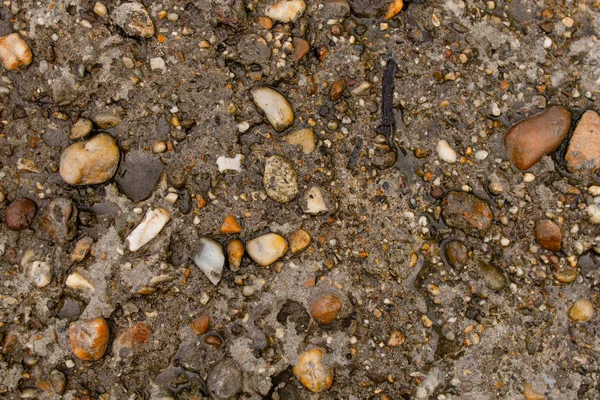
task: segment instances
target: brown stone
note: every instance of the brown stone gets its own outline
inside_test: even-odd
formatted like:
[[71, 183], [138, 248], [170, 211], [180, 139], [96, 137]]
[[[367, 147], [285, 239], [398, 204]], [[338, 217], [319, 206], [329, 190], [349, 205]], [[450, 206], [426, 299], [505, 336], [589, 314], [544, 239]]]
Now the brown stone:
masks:
[[566, 136], [569, 130], [571, 121], [571, 116], [568, 110], [563, 107], [557, 106], [552, 106], [545, 111], [520, 122], [511, 128], [504, 138], [504, 145], [511, 161], [518, 169], [523, 170], [528, 169], [540, 160], [543, 156], [548, 154], [556, 148]]
[[447, 194], [442, 203], [442, 215], [447, 225], [461, 230], [470, 235], [482, 235], [490, 228], [493, 216], [492, 212], [487, 203], [471, 193], [452, 191]]
[[194, 333], [198, 336], [202, 335], [207, 332], [210, 324], [210, 317], [207, 315], [202, 315], [190, 323], [190, 327]]
[[136, 345], [142, 345], [148, 342], [149, 339], [152, 332], [151, 328], [145, 324], [141, 323], [137, 323], [125, 331], [118, 337], [117, 341], [119, 345], [127, 347], [132, 347]]
[[466, 246], [462, 242], [454, 240], [446, 244], [445, 251], [445, 255], [448, 262], [452, 267], [456, 268], [460, 266], [464, 266], [468, 260], [468, 250]]
[[17, 198], [6, 208], [5, 215], [5, 221], [8, 229], [11, 230], [16, 231], [24, 229], [32, 223], [37, 211], [37, 206], [35, 202], [28, 198]]
[[52, 241], [63, 243], [74, 239], [77, 231], [77, 218], [78, 212], [76, 207], [72, 200], [67, 198], [60, 197], [52, 200], [46, 207], [39, 218], [38, 223], [40, 230], [46, 234]]
[[327, 294], [322, 296], [313, 303], [310, 309], [310, 313], [314, 319], [323, 324], [330, 324], [336, 317], [342, 306], [342, 304], [338, 297], [332, 294]]
[[545, 396], [535, 391], [529, 383], [524, 383], [523, 394], [526, 400], [544, 400]]
[[393, 347], [397, 347], [401, 345], [405, 342], [405, 335], [400, 331], [396, 330], [391, 333], [389, 338], [388, 341], [388, 346]]
[[228, 242], [227, 247], [227, 255], [228, 259], [229, 267], [232, 271], [238, 271], [240, 267], [243, 255], [244, 255], [244, 246], [241, 240], [235, 239]]
[[554, 222], [548, 219], [544, 219], [546, 220], [541, 220], [536, 223], [534, 231], [536, 241], [539, 245], [548, 250], [556, 252], [560, 250], [561, 246], [562, 234], [560, 227]]
[[204, 340], [206, 344], [219, 348], [220, 348], [222, 344], [222, 340], [217, 336], [213, 335], [206, 336]]
[[346, 88], [347, 84], [346, 80], [342, 78], [336, 81], [331, 85], [329, 93], [329, 97], [331, 101], [335, 101], [339, 100], [343, 92]]
[[310, 245], [311, 241], [310, 235], [306, 231], [299, 229], [289, 235], [288, 240], [290, 249], [293, 254], [297, 254], [305, 249]]
[[305, 40], [301, 38], [295, 38], [294, 37], [293, 42], [295, 48], [294, 55], [294, 61], [295, 63], [299, 63], [306, 55], [310, 49], [310, 47], [309, 43]]
[[325, 357], [325, 354], [321, 348], [315, 348], [306, 351], [300, 355], [298, 362], [292, 369], [294, 374], [307, 389], [314, 393], [319, 393], [329, 389], [333, 382], [333, 374], [334, 370]]
[[600, 166], [600, 116], [594, 111], [590, 111], [585, 112], [578, 123], [576, 128], [570, 140], [565, 158], [568, 170], [572, 172], [585, 170], [586, 171], [595, 172]]
[[109, 328], [107, 322], [102, 318], [86, 321], [79, 321], [72, 323], [69, 328], [69, 338], [71, 348], [75, 356], [82, 360], [98, 360], [102, 358], [107, 348], [109, 339]]
[[241, 227], [236, 220], [234, 216], [230, 215], [228, 215], [224, 220], [221, 227], [221, 232], [225, 234], [230, 234], [237, 233], [241, 232], [242, 228]]
[[273, 22], [271, 18], [264, 16], [260, 16], [259, 15], [258, 20], [259, 25], [266, 29], [271, 29], [273, 25]]
[[75, 248], [71, 254], [71, 259], [73, 262], [77, 262], [81, 261], [85, 258], [89, 251], [93, 243], [93, 239], [89, 237], [85, 237], [76, 242]]

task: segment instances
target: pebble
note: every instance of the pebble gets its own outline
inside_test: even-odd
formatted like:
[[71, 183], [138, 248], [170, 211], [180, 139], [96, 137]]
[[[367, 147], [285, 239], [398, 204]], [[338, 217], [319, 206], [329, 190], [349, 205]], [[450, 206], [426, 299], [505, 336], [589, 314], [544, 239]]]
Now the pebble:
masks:
[[523, 395], [525, 398], [525, 400], [545, 400], [545, 396], [535, 391], [529, 383], [524, 383], [523, 388]]
[[457, 268], [466, 265], [468, 258], [468, 249], [461, 241], [453, 240], [446, 245], [445, 250], [445, 255], [449, 264], [454, 268]]
[[275, 90], [268, 87], [261, 87], [252, 91], [253, 100], [256, 105], [265, 115], [268, 121], [277, 132], [280, 132], [286, 129], [293, 124], [295, 118], [293, 110], [287, 99], [281, 94]]
[[304, 191], [299, 201], [302, 211], [307, 214], [313, 215], [317, 215], [321, 214], [326, 213], [332, 210], [331, 202], [330, 201], [318, 185], [313, 185]]
[[258, 24], [264, 28], [267, 29], [271, 29], [273, 26], [273, 22], [271, 18], [262, 16], [259, 16], [257, 20]]
[[95, 124], [102, 129], [110, 129], [115, 127], [121, 124], [121, 118], [111, 113], [100, 113], [95, 115], [94, 115], [93, 119]]
[[69, 327], [69, 339], [71, 348], [75, 356], [82, 360], [91, 361], [95, 361], [102, 358], [107, 348], [109, 340], [109, 326], [104, 318], [97, 318], [97, 319], [85, 321], [79, 321], [71, 323]]
[[483, 161], [483, 160], [487, 159], [487, 158], [489, 154], [486, 150], [480, 150], [475, 153], [475, 159], [479, 161]]
[[496, 291], [500, 291], [507, 285], [507, 281], [505, 276], [501, 269], [497, 265], [481, 262], [479, 264], [483, 279], [485, 283], [487, 288]]
[[263, 177], [263, 183], [267, 196], [276, 201], [282, 203], [287, 203], [295, 199], [299, 191], [298, 179], [297, 174], [291, 162], [282, 156], [274, 155], [266, 159]]
[[306, 351], [300, 355], [298, 362], [293, 368], [292, 370], [294, 374], [307, 389], [314, 393], [319, 393], [328, 390], [333, 382], [333, 375], [334, 369], [325, 359], [323, 350], [319, 348], [315, 348]]
[[294, 145], [300, 145], [302, 148], [304, 154], [310, 154], [315, 150], [316, 146], [316, 142], [313, 129], [308, 128], [304, 128], [295, 131], [283, 137], [287, 143]]
[[209, 335], [204, 338], [204, 342], [209, 345], [213, 346], [217, 348], [220, 348], [222, 344], [222, 342], [221, 338], [215, 335]]
[[273, 20], [286, 23], [295, 21], [304, 13], [306, 6], [305, 2], [302, 0], [282, 0], [271, 6], [267, 7], [265, 15]]
[[5, 221], [8, 229], [14, 231], [18, 231], [26, 228], [31, 225], [37, 212], [37, 206], [35, 202], [28, 198], [17, 198], [7, 206], [5, 213]]
[[594, 224], [600, 224], [600, 206], [599, 206], [595, 204], [591, 204], [586, 209], [590, 222]]
[[65, 375], [60, 371], [55, 369], [50, 372], [48, 379], [51, 386], [55, 393], [61, 395], [66, 391], [67, 381]]
[[153, 142], [152, 151], [153, 153], [158, 154], [164, 153], [167, 149], [167, 145], [164, 141], [160, 140]]
[[152, 329], [147, 325], [143, 323], [138, 322], [120, 334], [116, 341], [118, 345], [125, 347], [133, 347], [137, 345], [142, 345], [148, 342], [152, 333]]
[[388, 9], [384, 18], [387, 20], [391, 19], [399, 13], [403, 8], [403, 0], [392, 0], [388, 7]]
[[293, 57], [296, 64], [300, 62], [308, 53], [310, 49], [310, 47], [309, 43], [305, 39], [299, 38], [295, 38], [293, 39], [294, 49], [294, 53]]
[[13, 70], [26, 67], [32, 62], [32, 53], [29, 46], [18, 33], [11, 33], [0, 37], [0, 60], [6, 70]]
[[344, 78], [337, 80], [331, 85], [329, 93], [329, 97], [332, 102], [334, 102], [340, 99], [343, 93], [347, 86], [347, 82]]
[[164, 166], [159, 157], [154, 155], [150, 152], [138, 150], [128, 152], [124, 157], [115, 178], [121, 192], [135, 202], [139, 202], [148, 198], [152, 193], [164, 170]]
[[200, 336], [207, 332], [209, 328], [210, 322], [210, 316], [206, 315], [202, 315], [190, 323], [190, 327], [192, 331], [193, 331], [195, 335]]
[[584, 113], [577, 125], [570, 140], [565, 158], [567, 163], [567, 167], [570, 172], [583, 171], [595, 172], [600, 166], [600, 115], [594, 111], [590, 110]]
[[242, 170], [242, 164], [241, 166], [243, 156], [241, 154], [237, 154], [234, 158], [228, 158], [224, 156], [218, 157], [216, 162], [218, 167], [219, 172], [223, 172], [227, 170], [231, 170], [239, 172], [243, 171]]
[[391, 347], [397, 347], [401, 345], [405, 342], [405, 335], [401, 331], [395, 330], [390, 335], [387, 344]]
[[436, 148], [438, 155], [442, 161], [449, 163], [455, 163], [458, 158], [455, 150], [449, 145], [447, 141], [441, 139], [437, 144]]
[[230, 358], [225, 358], [218, 362], [211, 370], [206, 379], [206, 384], [210, 397], [216, 400], [228, 400], [235, 397], [242, 389], [243, 375], [239, 364]]
[[87, 290], [94, 291], [94, 287], [91, 282], [90, 282], [79, 273], [80, 272], [75, 271], [68, 276], [65, 282], [65, 285], [70, 288], [79, 291], [83, 291]]
[[221, 232], [225, 234], [229, 234], [240, 233], [242, 229], [240, 225], [238, 223], [234, 216], [230, 215], [228, 215], [224, 220], [221, 226]]
[[111, 15], [113, 22], [123, 30], [129, 36], [140, 38], [151, 38], [155, 33], [154, 25], [148, 13], [144, 6], [141, 3], [127, 2], [121, 4], [113, 9]]
[[577, 278], [578, 274], [577, 273], [577, 269], [570, 266], [569, 265], [563, 266], [557, 264], [552, 267], [552, 272], [555, 279], [561, 283], [565, 283], [565, 284], [573, 282]]
[[290, 234], [288, 237], [289, 246], [292, 253], [295, 254], [299, 253], [304, 250], [310, 245], [311, 241], [311, 237], [307, 232], [302, 229], [298, 229]]
[[156, 208], [154, 209], [148, 209], [148, 210], [143, 220], [129, 235], [126, 239], [130, 251], [134, 252], [138, 250], [157, 236], [164, 227], [171, 219], [171, 215], [169, 211], [163, 208]]
[[77, 140], [86, 137], [92, 130], [93, 125], [91, 120], [84, 118], [80, 118], [72, 125], [70, 133], [69, 139], [73, 140]]
[[511, 128], [504, 138], [504, 145], [511, 161], [518, 169], [523, 170], [528, 169], [538, 162], [543, 156], [553, 151], [561, 142], [566, 136], [570, 128], [571, 118], [569, 111], [562, 107], [558, 106], [552, 106], [545, 111], [520, 122]]
[[482, 235], [490, 228], [493, 216], [492, 212], [487, 203], [476, 196], [469, 193], [455, 191], [451, 191], [445, 197], [442, 203], [442, 215], [447, 225], [461, 230], [470, 235]]
[[38, 261], [34, 261], [31, 266], [29, 275], [30, 279], [37, 288], [42, 288], [48, 285], [51, 281], [53, 277], [52, 269], [49, 263], [45, 262]]
[[313, 318], [322, 324], [329, 324], [334, 321], [342, 307], [342, 303], [336, 295], [330, 294], [325, 294], [313, 302], [310, 309], [310, 312]]
[[577, 322], [585, 322], [592, 318], [595, 313], [593, 305], [589, 300], [585, 299], [579, 299], [571, 306], [568, 312], [569, 317], [572, 321]]
[[67, 183], [71, 185], [90, 185], [103, 183], [111, 179], [117, 170], [120, 158], [120, 150], [118, 145], [114, 138], [108, 134], [99, 134], [86, 141], [78, 142], [73, 144], [65, 149], [61, 155], [59, 173], [62, 179]]
[[230, 270], [235, 271], [239, 271], [241, 263], [244, 252], [244, 246], [241, 240], [237, 239], [232, 239], [234, 240], [229, 241], [227, 245], [227, 252], [228, 262]]
[[199, 267], [213, 284], [216, 285], [220, 282], [225, 261], [225, 258], [222, 245], [218, 242], [208, 237], [202, 237], [199, 242], [200, 247], [197, 253], [194, 254], [193, 259], [194, 263]]
[[163, 58], [159, 57], [154, 57], [150, 59], [150, 67], [152, 71], [156, 71], [161, 73], [165, 73], [167, 68], [166, 69], [166, 64]]
[[103, 17], [107, 14], [107, 10], [106, 6], [102, 3], [100, 2], [96, 2], [94, 6], [93, 10], [98, 16]]
[[78, 211], [72, 200], [68, 198], [59, 197], [52, 200], [46, 207], [39, 218], [38, 223], [40, 230], [48, 236], [54, 242], [64, 243], [74, 239], [77, 232], [77, 221]]
[[258, 264], [262, 266], [267, 266], [273, 263], [285, 255], [288, 249], [288, 245], [285, 239], [281, 236], [275, 233], [269, 233], [248, 241], [246, 244], [246, 251], [251, 258]]
[[534, 231], [536, 242], [541, 246], [546, 249], [554, 252], [558, 252], [561, 247], [562, 236], [562, 232], [559, 226], [553, 221], [548, 219], [537, 221]]

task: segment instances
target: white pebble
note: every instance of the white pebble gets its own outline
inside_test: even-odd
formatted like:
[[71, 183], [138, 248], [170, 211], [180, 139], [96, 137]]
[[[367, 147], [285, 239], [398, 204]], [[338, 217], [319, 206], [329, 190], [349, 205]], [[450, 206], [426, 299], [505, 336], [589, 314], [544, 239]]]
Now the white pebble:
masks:
[[548, 49], [552, 46], [553, 42], [551, 38], [547, 37], [546, 36], [543, 43], [543, 47], [546, 49]]
[[165, 200], [170, 203], [173, 204], [177, 201], [178, 197], [178, 194], [176, 193], [169, 193], [166, 197], [165, 195]]
[[223, 156], [218, 157], [216, 162], [220, 173], [227, 170], [233, 170], [238, 172], [242, 171], [241, 163], [242, 159], [242, 154], [237, 154], [234, 158], [230, 158]]
[[437, 144], [436, 149], [439, 157], [443, 161], [450, 163], [455, 163], [457, 160], [457, 154], [455, 150], [450, 146], [446, 140], [440, 140]]
[[161, 208], [153, 209], [149, 209], [146, 214], [143, 221], [132, 231], [126, 239], [130, 251], [134, 252], [138, 250], [158, 235], [171, 218], [171, 216], [168, 210]]
[[523, 179], [524, 182], [528, 183], [533, 182], [536, 178], [536, 176], [534, 174], [530, 173], [525, 173]]
[[489, 153], [485, 150], [480, 150], [475, 153], [475, 159], [479, 161], [485, 160], [488, 157]]
[[600, 224], [600, 206], [596, 205], [597, 204], [592, 204], [587, 207], [587, 211], [589, 218], [590, 222], [594, 224]]

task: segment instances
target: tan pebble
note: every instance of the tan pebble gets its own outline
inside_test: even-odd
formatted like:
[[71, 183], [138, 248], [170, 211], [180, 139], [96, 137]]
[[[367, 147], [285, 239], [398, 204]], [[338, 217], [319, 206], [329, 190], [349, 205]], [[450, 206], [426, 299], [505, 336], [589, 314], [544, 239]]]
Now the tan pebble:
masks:
[[403, 0], [392, 0], [392, 1], [388, 7], [387, 13], [386, 14], [384, 18], [388, 20], [391, 19], [401, 11], [403, 7]]
[[569, 310], [568, 314], [570, 319], [575, 322], [583, 322], [587, 321], [593, 317], [595, 313], [593, 305], [589, 300], [585, 299], [579, 299], [573, 304]]
[[86, 141], [75, 143], [65, 149], [61, 156], [59, 169], [59, 173], [62, 179], [67, 183], [71, 185], [90, 185], [103, 183], [111, 179], [117, 170], [120, 158], [120, 150], [114, 138], [108, 134], [99, 134]]
[[305, 249], [310, 245], [311, 241], [310, 235], [306, 231], [299, 229], [289, 235], [288, 239], [289, 243], [290, 249], [293, 254], [297, 254]]
[[206, 344], [219, 348], [220, 348], [222, 344], [222, 340], [217, 336], [212, 335], [208, 335], [204, 340]]
[[206, 315], [202, 315], [190, 323], [190, 327], [194, 333], [198, 336], [202, 335], [207, 332], [210, 324], [210, 316]]
[[263, 16], [259, 16], [258, 19], [258, 21], [259, 25], [266, 29], [271, 29], [273, 26], [273, 22], [271, 18]]
[[164, 141], [158, 140], [159, 141], [155, 141], [152, 147], [152, 152], [156, 154], [162, 153], [166, 151], [167, 147], [166, 143]]
[[319, 322], [323, 324], [330, 324], [335, 319], [342, 307], [342, 303], [337, 296], [331, 294], [327, 294], [322, 296], [318, 299], [312, 303], [310, 310], [312, 317]]
[[329, 389], [333, 382], [333, 368], [325, 359], [323, 350], [319, 348], [315, 348], [304, 352], [300, 355], [298, 363], [293, 368], [294, 375], [299, 379], [302, 384], [312, 392], [319, 393]]
[[107, 14], [107, 10], [106, 6], [102, 3], [100, 2], [96, 2], [93, 9], [94, 11], [98, 16], [103, 17]]
[[533, 390], [532, 386], [528, 383], [524, 383], [523, 392], [523, 396], [524, 396], [526, 400], [544, 400], [545, 396]]
[[71, 259], [73, 262], [77, 262], [81, 261], [85, 258], [89, 251], [93, 243], [93, 239], [89, 237], [85, 237], [76, 242], [75, 248], [71, 254]]
[[389, 347], [397, 347], [401, 345], [405, 342], [405, 336], [401, 331], [397, 330], [396, 330], [391, 333], [387, 343]]
[[32, 62], [32, 53], [29, 46], [18, 33], [12, 33], [2, 36], [0, 39], [0, 59], [3, 65], [6, 70], [14, 70], [19, 68], [26, 67]]
[[107, 348], [109, 340], [109, 328], [107, 322], [102, 318], [98, 318], [93, 320], [72, 322], [69, 328], [69, 338], [71, 348], [75, 356], [82, 360], [98, 360], [102, 358]]
[[243, 255], [244, 255], [244, 246], [241, 240], [235, 239], [228, 242], [227, 247], [227, 255], [228, 259], [229, 267], [232, 271], [238, 271], [240, 267]]

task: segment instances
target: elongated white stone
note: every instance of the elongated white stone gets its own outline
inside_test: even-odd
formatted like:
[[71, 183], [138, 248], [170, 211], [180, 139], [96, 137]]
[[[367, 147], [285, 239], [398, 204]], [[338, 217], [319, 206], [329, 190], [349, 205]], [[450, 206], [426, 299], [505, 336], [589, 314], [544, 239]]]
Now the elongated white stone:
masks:
[[266, 15], [274, 20], [286, 23], [295, 21], [304, 13], [306, 6], [305, 2], [302, 0], [282, 0], [266, 9]]
[[267, 87], [262, 87], [257, 89], [253, 90], [252, 94], [254, 103], [262, 110], [269, 122], [276, 131], [281, 132], [293, 124], [294, 120], [294, 112], [288, 100], [281, 94], [275, 90]]
[[171, 216], [168, 210], [161, 208], [157, 208], [155, 209], [149, 209], [146, 214], [143, 221], [130, 233], [126, 240], [130, 251], [134, 252], [138, 250], [157, 236], [164, 227], [170, 220]]
[[85, 278], [78, 272], [74, 272], [68, 276], [66, 282], [65, 281], [66, 286], [70, 288], [75, 290], [82, 291], [88, 289], [94, 292], [94, 286]]
[[220, 282], [225, 261], [225, 257], [222, 245], [216, 241], [207, 237], [203, 237], [200, 240], [201, 249], [192, 257], [194, 262], [204, 273], [213, 284], [216, 285]]

